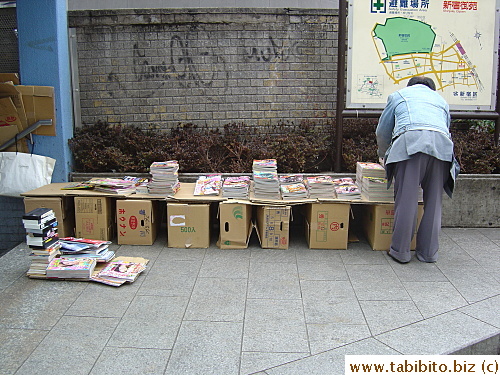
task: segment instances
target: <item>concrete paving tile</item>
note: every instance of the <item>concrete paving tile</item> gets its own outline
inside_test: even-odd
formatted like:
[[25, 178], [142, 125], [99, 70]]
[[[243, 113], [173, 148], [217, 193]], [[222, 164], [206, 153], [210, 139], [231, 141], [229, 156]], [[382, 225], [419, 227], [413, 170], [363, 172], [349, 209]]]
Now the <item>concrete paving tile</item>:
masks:
[[105, 347], [89, 375], [114, 375], [118, 374], [123, 375], [152, 374], [150, 375], [163, 374], [170, 356], [170, 350], [150, 349], [125, 348]]
[[243, 322], [245, 308], [247, 283], [247, 279], [198, 278], [189, 302], [185, 315], [184, 320], [224, 321]]
[[372, 335], [375, 335], [419, 321], [423, 319], [422, 315], [418, 310], [413, 301], [359, 301]]
[[500, 228], [479, 228], [479, 232], [485, 236], [489, 239], [493, 241], [500, 241]]
[[316, 262], [324, 262], [342, 264], [341, 253], [347, 250], [341, 250], [319, 249], [309, 249], [306, 247], [304, 248], [298, 248], [296, 251], [296, 256], [297, 262]]
[[25, 244], [21, 244], [12, 249], [2, 256], [0, 258], [0, 268], [3, 272], [0, 272], [0, 293], [18, 279], [22, 277], [25, 277], [31, 263], [29, 256], [30, 251]]
[[200, 249], [196, 248], [192, 249], [186, 249], [172, 248], [164, 247], [159, 255], [157, 259], [160, 263], [167, 263], [173, 261], [177, 261], [181, 260], [188, 261], [202, 261], [204, 258], [207, 249]]
[[489, 271], [493, 272], [496, 270], [500, 270], [500, 247], [493, 250], [489, 249], [489, 250], [484, 248], [478, 249], [468, 248], [467, 252], [478, 264]]
[[368, 338], [348, 345], [286, 364], [265, 370], [266, 375], [314, 375], [337, 374], [343, 374], [345, 371], [345, 355], [394, 355], [401, 354], [386, 345], [372, 338]]
[[142, 348], [169, 349], [173, 347], [188, 301], [188, 297], [137, 296], [132, 302], [109, 341], [108, 345], [112, 346]]
[[107, 317], [122, 317], [126, 311], [140, 287], [142, 279], [143, 281], [145, 276], [141, 274], [135, 282], [131, 283], [127, 283], [117, 288], [103, 284], [92, 282], [82, 292], [66, 312], [65, 315], [82, 316]]
[[338, 257], [338, 262], [334, 262], [329, 260], [321, 262], [315, 261], [298, 261], [297, 263], [299, 274], [299, 280], [347, 280], [348, 278], [347, 273], [343, 264]]
[[[260, 370], [269, 368], [288, 363], [309, 356], [310, 352], [302, 353], [286, 353], [252, 352], [242, 352], [241, 356], [240, 375], [247, 375], [249, 374], [258, 375]], [[260, 374], [265, 374], [265, 372], [261, 372]]]
[[250, 265], [248, 289], [248, 298], [295, 299], [301, 299], [299, 280], [296, 263], [278, 263], [254, 262]]
[[472, 266], [456, 267], [438, 264], [438, 266], [448, 279], [461, 294], [469, 303], [475, 302], [497, 295], [500, 288], [500, 282], [490, 275], [480, 266]]
[[174, 375], [187, 374], [192, 375], [221, 374], [238, 374], [240, 363], [240, 355], [243, 324], [230, 322], [183, 322], [164, 375]]
[[44, 338], [47, 335], [48, 331], [21, 329], [8, 329], [0, 328], [0, 373], [5, 374], [14, 374], [16, 371], [30, 355], [33, 351]]
[[370, 330], [366, 324], [354, 324], [332, 323], [315, 323], [313, 324], [307, 324], [309, 339], [311, 350], [311, 354], [317, 354], [329, 350], [367, 338], [371, 336]]
[[496, 296], [483, 300], [462, 308], [459, 311], [480, 320], [484, 322], [492, 325], [500, 329], [500, 295], [496, 295]]
[[437, 315], [454, 310], [460, 307], [469, 305], [468, 303], [452, 284], [448, 281], [442, 282], [431, 282], [423, 281], [421, 282], [403, 282], [403, 284], [413, 301], [424, 318], [428, 318]]
[[358, 300], [409, 300], [410, 298], [399, 279], [388, 262], [384, 265], [345, 265]]
[[242, 351], [270, 352], [309, 352], [306, 328], [301, 300], [248, 299], [246, 309]]
[[[402, 282], [409, 281], [419, 281], [426, 280], [424, 281], [434, 282], [447, 281], [446, 277], [436, 265], [435, 263], [426, 263], [418, 261], [414, 256], [412, 261], [406, 264], [400, 264], [389, 259], [389, 262], [395, 273]], [[388, 258], [390, 256], [384, 255]]]
[[469, 254], [464, 250], [454, 243], [454, 247], [440, 247], [438, 254], [438, 261], [434, 264], [439, 267], [439, 265], [460, 266], [458, 267], [471, 266], [477, 266], [478, 264], [476, 260]]
[[250, 268], [250, 256], [245, 256], [243, 252], [241, 257], [232, 255], [224, 256], [206, 256], [200, 269], [199, 277], [209, 277], [240, 278], [248, 278], [248, 272]]
[[88, 286], [89, 282], [50, 280], [44, 280], [30, 279], [25, 277], [17, 280], [8, 288], [0, 294], [0, 298], [2, 302], [0, 305], [0, 327], [7, 328], [16, 328], [48, 330], [52, 328], [85, 288]]
[[302, 281], [301, 284], [305, 317], [307, 323], [333, 323], [356, 324], [367, 324], [350, 282], [346, 281]]
[[177, 260], [161, 262], [157, 260], [151, 268], [142, 283], [138, 292], [139, 295], [164, 296], [190, 296], [196, 280], [201, 264], [200, 260], [190, 261], [192, 260]]
[[114, 318], [75, 317], [65, 316], [60, 319], [56, 325], [47, 335], [23, 364], [16, 374], [36, 375], [39, 374], [62, 374], [83, 375], [89, 373], [104, 347], [109, 338], [115, 329], [119, 320]]
[[341, 302], [352, 301], [356, 302], [356, 296], [354, 290], [350, 281], [313, 280], [301, 280], [300, 284], [303, 298], [304, 301], [310, 301], [331, 300], [335, 302]]
[[310, 301], [305, 299], [303, 303], [304, 307], [305, 318], [307, 323], [334, 323], [357, 324], [367, 324], [358, 302], [349, 300], [341, 301], [329, 299], [321, 300], [314, 300]]
[[274, 263], [272, 264], [281, 263], [296, 263], [296, 255], [294, 250], [290, 249], [261, 249], [251, 248], [251, 264], [256, 262], [263, 263]]
[[370, 265], [379, 264], [384, 265], [388, 263], [384, 255], [385, 252], [381, 251], [375, 251], [367, 246], [359, 249], [349, 249], [343, 253], [341, 253], [341, 257], [345, 265], [346, 264]]
[[499, 333], [499, 329], [455, 310], [395, 330], [384, 333], [374, 337], [379, 341], [399, 351], [404, 354], [423, 355], [433, 355], [450, 353], [471, 344]]

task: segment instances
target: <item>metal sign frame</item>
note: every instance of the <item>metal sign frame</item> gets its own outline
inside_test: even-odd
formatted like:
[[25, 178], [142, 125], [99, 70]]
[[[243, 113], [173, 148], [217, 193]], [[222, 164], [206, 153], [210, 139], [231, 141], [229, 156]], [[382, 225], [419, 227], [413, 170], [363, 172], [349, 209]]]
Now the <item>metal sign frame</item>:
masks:
[[[446, 24], [439, 28], [451, 33], [440, 40], [434, 32], [436, 28], [421, 21], [427, 17], [437, 18], [435, 11], [442, 8], [447, 1], [439, 0], [416, 0], [416, 4], [439, 4], [432, 9], [407, 8], [412, 10], [403, 12], [395, 5], [391, 13], [390, 3], [399, 5], [399, 1], [379, 0], [356, 0], [356, 7], [353, 0], [348, 0], [348, 50], [346, 107], [350, 109], [377, 109], [384, 108], [388, 94], [404, 87], [411, 75], [426, 75], [435, 79], [441, 77], [451, 110], [469, 110], [490, 111], [495, 110], [496, 98], [495, 83], [498, 79], [498, 50], [491, 50], [489, 44], [498, 42], [499, 34], [499, 18], [500, 0], [487, 4], [496, 10], [496, 15], [487, 22], [496, 24], [492, 35], [487, 35], [490, 42], [486, 48], [481, 49], [481, 55], [472, 56], [472, 60], [487, 61], [486, 67], [493, 66], [492, 72], [484, 68], [482, 80], [486, 83], [485, 92], [481, 93], [481, 83], [472, 61], [459, 40], [448, 30], [459, 25], [450, 26]], [[376, 26], [372, 29], [374, 48], [366, 53], [369, 60], [365, 62], [374, 68], [360, 74], [360, 64], [352, 60], [354, 55], [359, 60], [361, 45], [372, 45], [371, 40], [368, 44], [363, 36], [359, 35], [360, 15], [376, 22]], [[454, 15], [462, 19], [482, 16], [478, 11], [479, 1], [455, 1], [457, 6], [463, 3], [464, 7], [470, 7], [468, 11], [450, 11], [448, 20], [453, 19]], [[384, 42], [375, 36], [375, 29], [385, 33]], [[481, 33], [476, 29], [477, 40], [480, 41]], [[370, 61], [378, 54], [380, 61]], [[442, 53], [437, 53], [436, 46], [442, 48]], [[370, 5], [378, 5], [374, 10], [370, 11]], [[421, 35], [427, 31], [429, 35], [427, 39]], [[389, 32], [394, 29], [398, 30], [398, 34]], [[355, 16], [358, 28], [355, 33]], [[439, 90], [440, 81], [435, 83]], [[487, 53], [488, 59], [481, 58]], [[467, 85], [461, 85], [468, 79]], [[383, 66], [383, 70], [378, 67]]]

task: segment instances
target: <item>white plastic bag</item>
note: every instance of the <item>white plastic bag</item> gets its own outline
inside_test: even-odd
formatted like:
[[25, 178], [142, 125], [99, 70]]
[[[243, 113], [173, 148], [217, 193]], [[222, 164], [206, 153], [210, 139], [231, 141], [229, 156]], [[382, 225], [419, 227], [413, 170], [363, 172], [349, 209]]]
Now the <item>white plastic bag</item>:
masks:
[[20, 194], [40, 187], [51, 183], [52, 174], [56, 160], [52, 158], [34, 154], [10, 152], [0, 152], [0, 195], [16, 197], [20, 197]]

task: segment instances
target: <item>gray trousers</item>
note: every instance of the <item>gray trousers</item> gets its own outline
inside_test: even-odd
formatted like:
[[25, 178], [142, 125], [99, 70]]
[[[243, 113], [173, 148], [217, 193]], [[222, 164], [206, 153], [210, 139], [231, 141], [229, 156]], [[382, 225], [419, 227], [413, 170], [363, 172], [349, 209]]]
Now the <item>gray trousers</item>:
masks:
[[391, 246], [389, 251], [392, 256], [402, 262], [408, 262], [411, 258], [410, 248], [417, 221], [418, 199], [418, 186], [423, 187], [424, 213], [417, 233], [416, 244], [416, 255], [419, 260], [425, 262], [435, 262], [437, 258], [437, 253], [439, 246], [438, 239], [441, 228], [441, 216], [443, 187], [449, 175], [450, 162], [445, 162], [423, 153], [417, 153], [407, 160], [395, 163], [394, 172], [395, 207], [394, 226]]

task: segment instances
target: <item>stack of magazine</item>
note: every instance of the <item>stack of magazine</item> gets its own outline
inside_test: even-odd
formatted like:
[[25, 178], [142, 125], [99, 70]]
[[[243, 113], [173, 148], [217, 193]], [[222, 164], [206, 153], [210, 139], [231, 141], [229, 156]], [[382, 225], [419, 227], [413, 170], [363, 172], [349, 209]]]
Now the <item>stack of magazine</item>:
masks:
[[47, 267], [46, 274], [46, 278], [65, 279], [74, 279], [89, 280], [97, 263], [97, 259], [87, 258], [54, 258]]
[[315, 176], [307, 177], [305, 181], [307, 190], [308, 189], [310, 198], [323, 198], [327, 199], [336, 198], [336, 195], [334, 187], [333, 180], [330, 176], [321, 175]]
[[87, 182], [94, 187], [94, 190], [114, 194], [128, 194], [136, 192], [136, 187], [135, 182], [123, 179], [113, 178], [92, 178]]
[[279, 176], [280, 188], [281, 195], [284, 200], [297, 199], [303, 199], [308, 198], [309, 194], [307, 189], [304, 183], [304, 176], [301, 174], [295, 174], [291, 175], [285, 175]]
[[362, 178], [361, 189], [363, 198], [373, 201], [377, 201], [390, 202], [394, 200], [394, 184], [392, 184], [388, 190], [387, 186], [388, 184], [386, 178], [363, 176]]
[[107, 263], [97, 272], [92, 276], [91, 280], [113, 286], [120, 286], [127, 282], [131, 283], [135, 281], [138, 276], [146, 269], [147, 260], [143, 259], [143, 261], [133, 261], [120, 259], [116, 259]]
[[27, 275], [33, 278], [46, 278], [46, 269], [48, 265], [54, 258], [60, 254], [60, 244], [57, 229], [57, 221], [53, 209], [43, 208], [37, 208], [25, 214], [22, 219], [24, 227], [27, 233], [26, 237], [26, 241], [31, 250], [30, 255], [31, 263]]
[[180, 185], [178, 177], [179, 163], [175, 160], [169, 160], [171, 161], [157, 162], [153, 162], [150, 167], [150, 173], [152, 177], [151, 181], [148, 186], [148, 193], [152, 195], [158, 195], [162, 196], [173, 195], [180, 189]]
[[279, 181], [277, 171], [277, 163], [276, 159], [265, 159], [263, 160], [253, 160], [253, 170], [254, 192], [255, 198], [260, 199], [281, 200]]
[[356, 181], [360, 184], [363, 177], [368, 177], [385, 178], [385, 170], [383, 166], [377, 163], [369, 162], [357, 162], [356, 167]]
[[138, 194], [146, 194], [148, 193], [148, 189], [149, 179], [144, 177], [126, 176], [123, 179], [127, 181], [130, 181], [134, 183], [136, 187], [136, 191], [134, 191]]
[[346, 199], [361, 199], [361, 193], [360, 189], [353, 179], [348, 177], [333, 179], [333, 181], [337, 198]]
[[232, 176], [225, 178], [222, 187], [223, 197], [228, 198], [237, 198], [248, 199], [249, 196], [250, 178], [249, 176]]
[[66, 237], [60, 238], [61, 248], [61, 258], [92, 258], [97, 260], [97, 262], [107, 262], [111, 260], [115, 257], [115, 252], [109, 249], [110, 241], [98, 240], [81, 238]]
[[393, 183], [389, 189], [387, 189], [387, 180], [385, 177], [385, 170], [381, 164], [370, 162], [357, 162], [356, 169], [356, 181], [361, 190], [361, 194], [364, 199], [375, 201], [381, 201], [385, 202], [394, 200], [394, 190]]
[[211, 195], [218, 196], [220, 193], [222, 181], [222, 177], [221, 174], [212, 174], [208, 175], [200, 176], [199, 177], [196, 182], [193, 195], [198, 196], [202, 196]]

